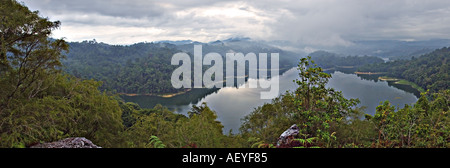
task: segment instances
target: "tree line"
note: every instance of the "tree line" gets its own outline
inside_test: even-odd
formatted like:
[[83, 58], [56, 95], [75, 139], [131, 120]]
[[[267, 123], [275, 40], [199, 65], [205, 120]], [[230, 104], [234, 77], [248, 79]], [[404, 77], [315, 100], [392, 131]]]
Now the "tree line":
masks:
[[63, 70], [68, 73], [83, 79], [93, 79], [104, 82], [100, 89], [120, 93], [145, 94], [156, 93], [175, 93], [183, 90], [173, 88], [170, 82], [172, 72], [176, 67], [170, 64], [172, 55], [180, 51], [173, 48], [173, 46], [160, 47], [159, 44], [149, 43], [140, 43], [128, 46], [110, 45], [93, 41], [74, 42], [68, 43], [70, 47], [70, 51], [67, 55], [67, 59], [63, 61]]
[[448, 63], [450, 52], [450, 48], [444, 47], [445, 48], [438, 49], [430, 53], [423, 55], [419, 57], [414, 57], [410, 60], [397, 60], [385, 63], [371, 64], [361, 67], [360, 67], [358, 71], [371, 72], [384, 72], [387, 76], [392, 77], [404, 79], [408, 80], [433, 93], [437, 93], [440, 90], [445, 90], [449, 89], [450, 82], [450, 78], [449, 74], [450, 66]]
[[341, 56], [337, 54], [324, 51], [317, 51], [310, 54], [309, 54], [314, 61], [321, 67], [325, 69], [344, 67], [346, 66], [351, 67], [358, 67], [370, 64], [381, 63], [385, 62], [381, 58], [374, 56]]

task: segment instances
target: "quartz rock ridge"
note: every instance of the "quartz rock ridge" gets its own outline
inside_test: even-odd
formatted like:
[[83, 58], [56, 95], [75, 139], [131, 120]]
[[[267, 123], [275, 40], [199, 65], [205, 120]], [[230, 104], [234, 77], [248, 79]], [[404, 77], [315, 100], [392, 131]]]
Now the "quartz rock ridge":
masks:
[[70, 138], [66, 138], [55, 142], [45, 143], [34, 145], [29, 148], [102, 148], [94, 144], [89, 140], [83, 137], [72, 137]]

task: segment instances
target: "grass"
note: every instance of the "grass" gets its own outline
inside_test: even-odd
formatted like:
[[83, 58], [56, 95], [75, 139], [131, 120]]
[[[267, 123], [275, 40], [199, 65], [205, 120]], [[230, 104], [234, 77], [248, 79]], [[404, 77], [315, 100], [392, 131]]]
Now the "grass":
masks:
[[380, 77], [377, 79], [381, 80], [386, 81], [396, 81], [394, 82], [399, 81], [399, 79], [385, 76]]
[[402, 80], [400, 80], [394, 83], [397, 84], [410, 85], [414, 88], [421, 92], [425, 92], [425, 90], [421, 87], [414, 83], [406, 80], [400, 79]]
[[420, 92], [425, 92], [425, 90], [421, 87], [419, 86], [415, 83], [402, 79], [395, 78], [386, 76], [382, 76], [377, 79], [385, 81], [394, 82], [394, 84], [409, 85], [415, 89], [416, 89]]

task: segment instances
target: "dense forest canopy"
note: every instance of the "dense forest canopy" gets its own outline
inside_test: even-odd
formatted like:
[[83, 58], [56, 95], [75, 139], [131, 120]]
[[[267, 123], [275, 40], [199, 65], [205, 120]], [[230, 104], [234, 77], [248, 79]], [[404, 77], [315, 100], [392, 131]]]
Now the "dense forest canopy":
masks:
[[174, 49], [174, 45], [164, 44], [165, 45], [150, 43], [140, 43], [128, 46], [122, 46], [110, 45], [103, 43], [98, 43], [94, 40], [92, 41], [75, 42], [69, 43], [70, 51], [67, 55], [67, 59], [63, 61], [65, 71], [77, 77], [84, 79], [94, 79], [104, 82], [100, 89], [105, 90], [114, 91], [118, 93], [135, 93], [139, 94], [156, 93], [174, 93], [181, 90], [173, 88], [170, 82], [171, 75], [176, 66], [169, 65], [173, 54], [181, 51]]
[[[101, 89], [119, 93], [136, 94], [150, 94], [173, 93], [184, 91], [181, 89], [175, 89], [170, 82], [172, 72], [178, 67], [171, 65], [172, 56], [176, 53], [181, 52], [187, 52], [193, 59], [193, 53], [194, 45], [202, 45], [202, 50], [203, 56], [208, 53], [215, 52], [221, 54], [223, 58], [228, 52], [239, 52], [246, 54], [251, 52], [256, 53], [267, 53], [270, 59], [270, 53], [279, 53], [280, 57], [280, 64], [281, 72], [285, 71], [295, 66], [295, 62], [299, 57], [290, 52], [285, 51], [272, 47], [248, 41], [233, 41], [226, 43], [221, 42], [207, 43], [195, 43], [176, 45], [165, 43], [139, 43], [126, 46], [114, 45], [110, 45], [93, 41], [74, 42], [68, 43], [70, 47], [70, 51], [67, 55], [67, 59], [63, 60], [63, 70], [74, 76], [84, 79], [95, 79], [103, 82]], [[203, 71], [210, 67], [205, 65]], [[245, 72], [248, 74], [248, 64]]]
[[120, 115], [121, 111], [116, 99], [101, 92], [97, 88], [102, 84], [92, 80], [81, 80], [61, 73], [61, 60], [66, 56], [62, 55], [69, 49], [67, 44], [63, 39], [49, 40], [49, 36], [53, 30], [59, 27], [60, 22], [54, 22], [40, 16], [38, 12], [32, 12], [26, 7], [16, 1], [8, 0], [2, 2], [0, 9], [2, 14], [1, 31], [1, 62], [2, 68], [0, 72], [0, 125], [0, 147], [23, 147], [32, 143], [38, 143], [42, 141], [54, 141], [64, 137], [79, 136], [89, 138], [98, 143], [107, 146], [112, 146], [117, 139], [110, 138], [116, 136], [122, 128]]
[[381, 58], [373, 56], [342, 56], [337, 54], [324, 51], [317, 51], [310, 54], [309, 54], [314, 61], [321, 67], [325, 69], [344, 67], [359, 67], [364, 65], [377, 63], [381, 63], [385, 62]]
[[[110, 45], [103, 43], [99, 43], [94, 40], [90, 41], [76, 42], [68, 43], [70, 47], [70, 51], [67, 55], [67, 59], [63, 60], [64, 67], [63, 70], [77, 77], [84, 79], [94, 79], [104, 82], [100, 89], [105, 90], [114, 91], [118, 93], [146, 94], [155, 93], [173, 93], [183, 91], [179, 89], [172, 88], [169, 78], [176, 66], [169, 65], [172, 55], [179, 52], [184, 52], [188, 53], [192, 56], [194, 45], [202, 45], [202, 50], [203, 54], [214, 52], [218, 53], [224, 56], [229, 52], [254, 53], [269, 53], [279, 53], [280, 57], [280, 67], [282, 72], [295, 66], [300, 56], [292, 52], [286, 51], [264, 44], [251, 41], [238, 39], [234, 40], [217, 41], [209, 43], [182, 43], [177, 45], [166, 43], [139, 43], [127, 46], [114, 45]], [[324, 69], [350, 66], [355, 67], [373, 63], [380, 63], [384, 62], [381, 58], [370, 56], [353, 56], [341, 57], [335, 54], [322, 51], [318, 51], [310, 54], [317, 64]], [[209, 66], [205, 66], [204, 70]]]
[[450, 66], [448, 62], [450, 57], [450, 48], [444, 47], [445, 48], [438, 49], [430, 53], [423, 55], [419, 57], [414, 57], [410, 60], [398, 60], [390, 62], [374, 64], [367, 65], [359, 68], [359, 71], [370, 72], [382, 72], [391, 77], [400, 78], [410, 81], [431, 92], [437, 92], [440, 90], [444, 90], [449, 89], [450, 81], [449, 70], [450, 72]]

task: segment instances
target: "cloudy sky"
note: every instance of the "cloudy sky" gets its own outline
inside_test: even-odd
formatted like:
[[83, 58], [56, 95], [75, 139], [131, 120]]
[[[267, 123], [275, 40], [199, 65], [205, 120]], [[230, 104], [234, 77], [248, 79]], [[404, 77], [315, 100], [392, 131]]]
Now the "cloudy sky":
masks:
[[165, 40], [183, 40], [187, 39], [204, 42], [226, 39], [232, 37], [249, 37], [253, 39], [266, 41], [279, 40], [289, 41], [300, 44], [321, 45], [327, 46], [348, 45], [353, 40], [424, 40], [436, 38], [450, 39], [450, 0], [444, 0], [252, 0], [248, 1], [218, 0], [105, 0], [21, 0], [32, 10], [39, 10], [41, 15], [52, 20], [60, 20], [62, 24], [61, 28], [55, 31], [53, 36], [57, 38], [64, 37], [69, 41], [95, 40], [112, 44], [130, 44], [147, 41], [147, 42]]

